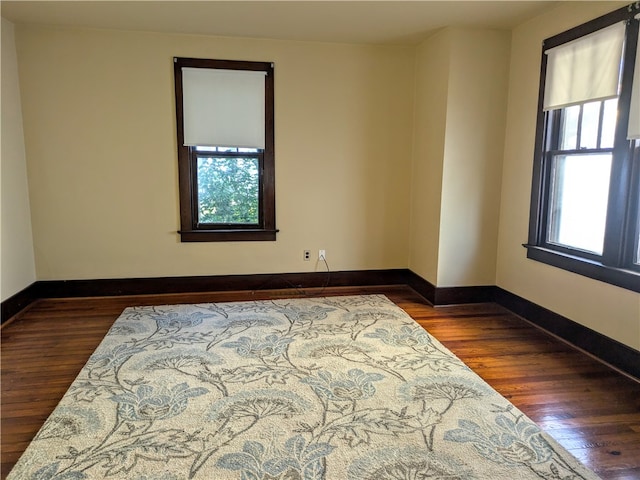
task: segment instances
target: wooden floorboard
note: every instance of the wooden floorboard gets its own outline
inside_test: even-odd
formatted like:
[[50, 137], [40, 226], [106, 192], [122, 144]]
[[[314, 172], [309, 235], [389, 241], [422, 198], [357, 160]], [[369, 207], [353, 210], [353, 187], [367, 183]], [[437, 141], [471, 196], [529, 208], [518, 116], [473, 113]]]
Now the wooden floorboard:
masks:
[[452, 351], [495, 389], [519, 408], [575, 456], [606, 480], [640, 480], [640, 383], [620, 373], [550, 335], [495, 304], [476, 304], [433, 308], [407, 286], [358, 288], [346, 287], [322, 289], [246, 292], [230, 292], [40, 300], [2, 327], [1, 372], [1, 479], [5, 477], [60, 399], [115, 320], [126, 306], [231, 301], [294, 297], [303, 295], [384, 293]]

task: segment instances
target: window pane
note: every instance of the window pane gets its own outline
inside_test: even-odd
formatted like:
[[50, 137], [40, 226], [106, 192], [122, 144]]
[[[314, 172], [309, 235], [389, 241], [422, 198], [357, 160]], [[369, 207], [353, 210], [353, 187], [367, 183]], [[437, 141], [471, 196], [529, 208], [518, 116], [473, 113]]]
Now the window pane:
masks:
[[583, 105], [583, 110], [581, 126], [580, 145], [581, 148], [597, 148], [599, 122], [600, 118], [600, 110], [601, 102], [591, 102]]
[[618, 99], [614, 98], [604, 102], [604, 108], [603, 123], [601, 137], [601, 148], [613, 148], [615, 130], [617, 119], [617, 107]]
[[548, 237], [549, 242], [602, 255], [608, 198], [611, 161], [611, 154], [593, 154], [591, 155], [562, 155], [554, 157], [552, 168], [552, 186], [550, 206]]
[[257, 158], [234, 157], [229, 158], [203, 157], [197, 159], [198, 207], [198, 223], [217, 224], [259, 224], [259, 166]]
[[560, 149], [565, 150], [571, 150], [576, 149], [577, 139], [578, 122], [580, 109], [580, 105], [575, 105], [564, 109], [562, 117], [563, 121], [561, 135]]

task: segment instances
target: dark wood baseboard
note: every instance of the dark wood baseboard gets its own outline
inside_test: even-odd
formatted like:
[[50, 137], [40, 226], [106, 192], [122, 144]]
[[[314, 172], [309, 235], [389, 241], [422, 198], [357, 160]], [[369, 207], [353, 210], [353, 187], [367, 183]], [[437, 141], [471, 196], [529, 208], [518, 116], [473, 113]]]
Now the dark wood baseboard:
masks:
[[38, 281], [1, 303], [3, 323], [40, 298], [55, 298], [142, 295], [218, 291], [241, 291], [314, 288], [319, 287], [408, 285], [434, 306], [472, 303], [495, 302], [536, 325], [630, 375], [640, 379], [640, 352], [521, 297], [496, 286], [437, 287], [408, 269], [350, 271], [207, 276], [45, 281]]
[[103, 279], [71, 280], [54, 280], [38, 281], [2, 303], [2, 322], [6, 321], [38, 298], [61, 298], [163, 294], [214, 291], [249, 291], [253, 290], [353, 286], [409, 285], [433, 305], [438, 305], [488, 302], [493, 300], [493, 286], [438, 288], [408, 269], [347, 271], [234, 275]]
[[475, 286], [453, 287], [437, 287], [410, 270], [406, 270], [406, 284], [412, 288], [431, 303], [435, 306], [458, 304], [477, 303], [492, 302], [494, 298], [495, 286]]
[[494, 297], [495, 286], [467, 286], [463, 287], [436, 287], [434, 306], [442, 305], [464, 304], [473, 303], [483, 303], [493, 301]]
[[311, 288], [318, 287], [389, 285], [404, 284], [405, 270], [379, 270], [266, 274], [205, 276], [109, 279], [54, 281], [38, 281], [42, 297], [49, 298], [103, 296], [138, 295], [218, 291], [246, 291], [271, 289]]
[[22, 291], [2, 302], [2, 323], [8, 320], [30, 304], [40, 298], [63, 298], [109, 296], [143, 295], [217, 291], [241, 291], [314, 288], [319, 287], [406, 285], [407, 269], [388, 269], [386, 270], [374, 270], [261, 274], [208, 276], [168, 277], [105, 279], [37, 281]]
[[499, 287], [495, 287], [494, 301], [514, 313], [545, 330], [592, 355], [618, 369], [640, 380], [640, 352], [578, 323]]
[[406, 284], [418, 293], [424, 298], [429, 301], [433, 305], [435, 305], [436, 293], [436, 287], [428, 281], [424, 279], [415, 273], [407, 269], [406, 278]]
[[1, 322], [3, 323], [11, 318], [37, 300], [42, 297], [39, 291], [38, 282], [35, 282], [24, 289], [10, 297], [1, 303]]
[[297, 288], [338, 287], [383, 285], [408, 285], [434, 305], [449, 305], [457, 303], [493, 302], [493, 286], [436, 288], [433, 284], [407, 269], [388, 269], [386, 270], [358, 270], [335, 272], [316, 272], [178, 277], [116, 278], [80, 280], [39, 280], [2, 303], [2, 322], [8, 320], [37, 299], [42, 298], [103, 297], [123, 295], [153, 295], [171, 293], [270, 290]]

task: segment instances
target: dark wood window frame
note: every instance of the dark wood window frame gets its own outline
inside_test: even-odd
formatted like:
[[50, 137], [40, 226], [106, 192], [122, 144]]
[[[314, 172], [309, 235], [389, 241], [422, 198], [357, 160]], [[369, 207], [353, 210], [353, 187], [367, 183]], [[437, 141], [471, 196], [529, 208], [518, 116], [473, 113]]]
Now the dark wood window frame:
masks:
[[[252, 241], [275, 241], [277, 232], [275, 218], [275, 166], [274, 143], [274, 74], [273, 63], [263, 62], [183, 58], [175, 57], [174, 62], [174, 71], [178, 160], [180, 209], [180, 217], [181, 223], [179, 232], [182, 242]], [[254, 156], [259, 157], [260, 166], [259, 211], [258, 225], [199, 224], [197, 212], [197, 187], [196, 166], [198, 157], [203, 155], [196, 148], [184, 145], [182, 67], [216, 69], [262, 71], [266, 73], [265, 80], [265, 148], [257, 154], [233, 154], [247, 157]]]
[[[625, 138], [631, 104], [631, 91], [639, 26], [639, 21], [633, 18], [640, 12], [637, 3], [617, 10], [547, 39], [543, 42], [534, 159], [528, 243], [524, 244], [528, 258], [633, 291], [640, 292], [640, 266], [633, 263], [633, 252], [637, 250], [637, 222], [640, 197], [640, 141], [630, 141]], [[552, 143], [557, 134], [557, 113], [543, 111], [547, 56], [544, 51], [601, 29], [623, 20], [627, 24], [623, 61], [624, 67], [618, 104], [618, 120], [614, 143], [603, 255], [597, 257], [579, 250], [552, 244], [547, 240], [548, 219], [547, 214], [550, 197]]]

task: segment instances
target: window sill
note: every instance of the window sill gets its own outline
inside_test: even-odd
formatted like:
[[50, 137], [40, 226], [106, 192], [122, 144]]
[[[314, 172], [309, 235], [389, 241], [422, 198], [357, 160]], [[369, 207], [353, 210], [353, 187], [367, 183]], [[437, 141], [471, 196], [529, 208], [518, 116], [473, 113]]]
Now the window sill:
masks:
[[582, 258], [568, 254], [555, 251], [550, 249], [528, 244], [523, 245], [527, 250], [527, 258], [550, 265], [603, 282], [640, 293], [640, 272], [607, 266], [599, 262]]
[[246, 230], [199, 230], [179, 231], [181, 238], [181, 242], [220, 242], [243, 241], [275, 241], [278, 230], [262, 230], [264, 229]]

